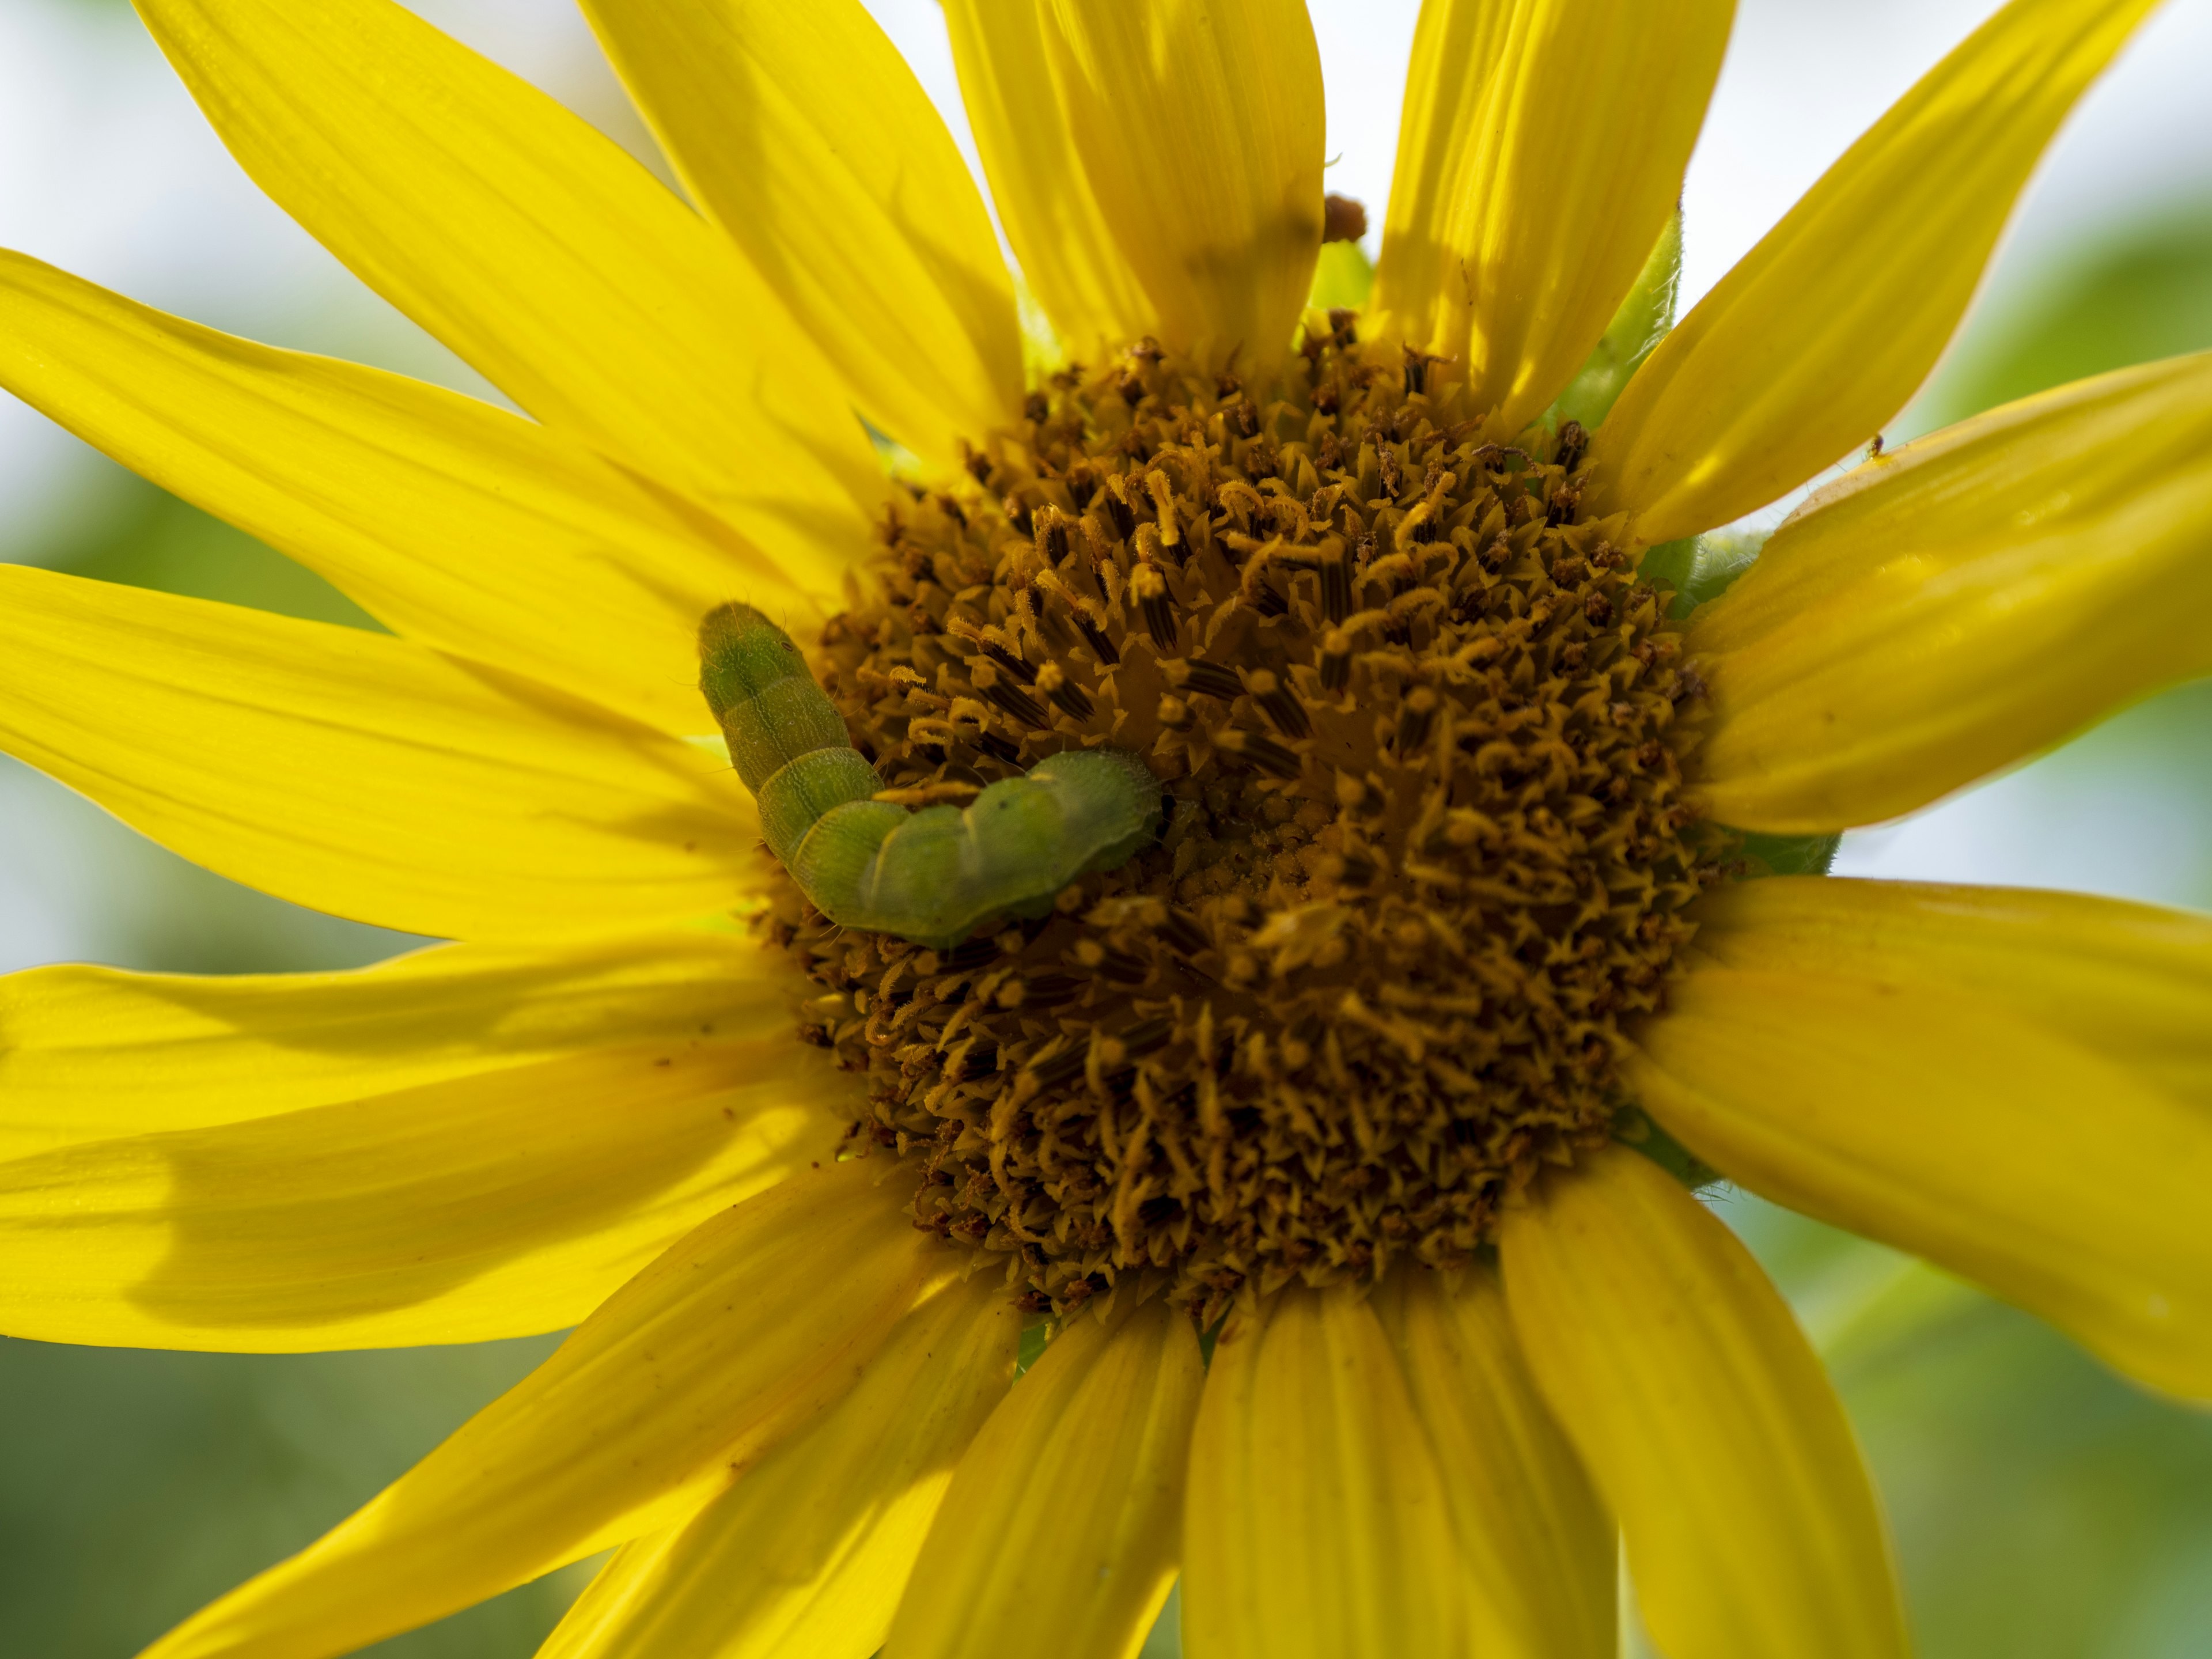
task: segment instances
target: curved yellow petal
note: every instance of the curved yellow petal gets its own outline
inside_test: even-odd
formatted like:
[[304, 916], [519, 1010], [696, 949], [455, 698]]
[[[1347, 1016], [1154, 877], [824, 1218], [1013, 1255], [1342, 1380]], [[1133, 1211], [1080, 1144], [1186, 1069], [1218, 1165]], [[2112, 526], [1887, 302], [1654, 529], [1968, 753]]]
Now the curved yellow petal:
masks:
[[194, 861], [295, 902], [405, 931], [453, 938], [526, 938], [604, 932], [726, 909], [757, 884], [756, 816], [726, 762], [586, 704], [386, 636], [15, 566], [0, 567], [0, 744]]
[[[1907, 950], [1888, 962], [1839, 960], [1826, 970], [1702, 967], [1672, 990], [1668, 1012], [1643, 1031], [1628, 1079], [1647, 1109], [1699, 1157], [1777, 1200], [1930, 1258], [2050, 1320], [2119, 1369], [2176, 1395], [2212, 1399], [2212, 1232], [2204, 1226], [2204, 1197], [2212, 1184], [2212, 1114], [2042, 1021], [1991, 992], [1960, 989], [1932, 979]], [[2052, 956], [2010, 928], [2030, 963]], [[2200, 1003], [2195, 1046], [2212, 1046]]]
[[1105, 218], [1087, 177], [1052, 77], [1037, 0], [943, 0], [961, 92], [998, 214], [1026, 283], [1069, 351], [1092, 357], [1158, 331], [1158, 316]]
[[1527, 1206], [1506, 1212], [1499, 1239], [1504, 1279], [1514, 1324], [1535, 1378], [1620, 1522], [1641, 1607], [1655, 1643], [1674, 1659], [1901, 1659], [1907, 1644], [1881, 1522], [1848, 1424], [1829, 1382], [1783, 1301], [1740, 1242], [1649, 1159], [1616, 1146], [1551, 1179]]
[[881, 472], [836, 375], [793, 321], [775, 288], [720, 236], [617, 146], [547, 96], [386, 0], [320, 0], [310, 9], [276, 0], [138, 0], [149, 27], [235, 158], [276, 203], [381, 295], [453, 349], [532, 415], [580, 437], [636, 471], [707, 501], [793, 572], [837, 567], [866, 545], [865, 511], [881, 492]]
[[1134, 1659], [1176, 1577], [1187, 1455], [1205, 1370], [1188, 1315], [1159, 1299], [1104, 1320], [1078, 1316], [991, 1415], [960, 1464], [914, 1567], [882, 1650], [885, 1659], [1027, 1659], [1043, 1638], [1056, 1659]]
[[1139, 8], [1118, 0], [1049, 0], [1043, 29], [1055, 87], [1100, 215], [1150, 299], [1162, 337], [1176, 349], [1241, 353], [1265, 373], [1287, 348], [1311, 281], [1322, 240], [1324, 115], [1320, 58], [1303, 0], [1162, 0]]
[[325, 1659], [430, 1620], [600, 1549], [683, 1520], [727, 1486], [732, 1476], [842, 1399], [901, 1318], [958, 1275], [959, 1255], [914, 1229], [902, 1212], [911, 1191], [874, 1159], [804, 1171], [696, 1228], [610, 1299], [538, 1370], [471, 1420], [405, 1475], [321, 1540], [203, 1610], [146, 1650], [145, 1659]]
[[774, 1450], [681, 1528], [625, 1546], [585, 1592], [537, 1655], [541, 1659], [865, 1659], [880, 1648], [911, 1568], [963, 1454], [1012, 1382], [1022, 1319], [1000, 1276], [986, 1273], [922, 1305], [895, 1328], [848, 1395], [817, 1425]]
[[857, 0], [586, 0], [586, 11], [694, 197], [787, 302], [876, 427], [948, 471], [959, 464], [957, 439], [981, 440], [1018, 412], [1023, 386], [1021, 342], [1012, 286], [982, 201], [950, 136], [909, 68]]
[[1716, 817], [1746, 828], [1804, 834], [1874, 822], [1908, 811], [2058, 740], [2131, 699], [2212, 668], [2212, 634], [2202, 623], [2212, 599], [2212, 353], [2125, 370], [2007, 405], [1864, 465], [1806, 502], [1725, 596], [1698, 612], [1687, 641], [1711, 690], [1717, 720], [1698, 757], [1694, 787]]
[[1729, 34], [1735, 0], [1697, 0], [1662, 7], [1643, 0], [1426, 0], [1417, 28], [1375, 300], [1414, 343], [1451, 360], [1500, 435], [1516, 434], [1570, 382], [1603, 336], [1673, 212]]
[[204, 1128], [385, 1094], [605, 1047], [659, 1043], [670, 1054], [700, 1045], [789, 1036], [790, 1022], [775, 959], [749, 936], [672, 932], [538, 946], [447, 945], [422, 950], [365, 969], [286, 975], [194, 975], [137, 973], [72, 964], [0, 975], [0, 1158], [19, 1158], [80, 1142]]
[[676, 1239], [708, 1215], [835, 1152], [841, 1126], [827, 1106], [845, 1091], [818, 1056], [780, 1032], [744, 1043], [605, 1050], [213, 1127], [91, 1141], [0, 1164], [0, 1330], [11, 1336], [76, 1344], [271, 1352], [487, 1340], [573, 1326]]
[[1346, 1654], [1444, 1655], [1465, 1651], [1469, 1622], [1445, 1486], [1390, 1343], [1370, 1306], [1347, 1286], [1316, 1292], [1294, 1285], [1279, 1292], [1262, 1324], [1232, 1325], [1215, 1348], [1193, 1441], [1184, 1540], [1183, 1637], [1190, 1659], [1337, 1659]]
[[1641, 539], [1660, 544], [1723, 524], [1774, 500], [1871, 438], [1911, 398], [1950, 337], [2021, 190], [2059, 122], [2159, 0], [2013, 0], [1918, 82], [1843, 156], [1767, 236], [1686, 316], [1629, 383], [1593, 445], [1600, 510], [1630, 509]]
[[256, 345], [147, 308], [23, 256], [0, 252], [0, 384], [117, 460], [322, 573], [389, 626], [425, 644], [546, 681], [675, 734], [712, 730], [696, 689], [686, 682], [698, 618], [737, 590], [769, 605], [804, 604], [808, 595], [731, 532], [696, 518], [689, 524], [580, 442], [470, 398], [337, 360]]
[[1494, 1267], [1480, 1263], [1455, 1276], [1402, 1267], [1377, 1292], [1377, 1308], [1398, 1348], [1415, 1409], [1437, 1457], [1458, 1543], [1457, 1574], [1469, 1590], [1473, 1651], [1540, 1659], [1617, 1659], [1617, 1534], [1571, 1446], [1540, 1398], [1522, 1356]]
[[2212, 1106], [2212, 917], [2165, 908], [2062, 891], [1853, 879], [1777, 878], [1734, 884], [1714, 891], [1698, 905], [1697, 950], [1724, 968], [1760, 974], [1794, 974], [1944, 986], [1988, 999], [2048, 1034], [2092, 1051], [2202, 1110]]

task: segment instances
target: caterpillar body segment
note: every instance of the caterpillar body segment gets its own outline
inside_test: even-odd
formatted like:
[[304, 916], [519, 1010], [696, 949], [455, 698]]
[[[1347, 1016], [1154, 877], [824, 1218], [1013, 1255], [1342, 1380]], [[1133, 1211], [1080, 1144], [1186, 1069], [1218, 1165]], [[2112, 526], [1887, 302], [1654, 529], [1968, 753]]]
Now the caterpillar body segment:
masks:
[[947, 948], [997, 915], [1043, 915], [1062, 888], [1085, 874], [1119, 866], [1153, 839], [1160, 813], [1161, 787], [1136, 755], [1114, 749], [1073, 750], [1042, 759], [1026, 775], [989, 785], [964, 809], [943, 805], [918, 811], [873, 799], [883, 785], [873, 768], [853, 749], [844, 723], [787, 634], [754, 608], [732, 603], [710, 612], [700, 627], [701, 688], [722, 731], [735, 769], [758, 803], [766, 841], [802, 890], [835, 923]]

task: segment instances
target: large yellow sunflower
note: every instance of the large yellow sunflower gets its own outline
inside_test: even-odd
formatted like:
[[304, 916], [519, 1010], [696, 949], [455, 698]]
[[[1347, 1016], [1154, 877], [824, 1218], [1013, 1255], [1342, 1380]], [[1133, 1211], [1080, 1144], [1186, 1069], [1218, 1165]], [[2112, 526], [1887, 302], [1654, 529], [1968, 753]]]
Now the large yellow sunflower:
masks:
[[[0, 1305], [9, 1333], [57, 1341], [274, 1351], [471, 1340], [577, 1326], [555, 1357], [349, 1521], [157, 1643], [161, 1656], [337, 1655], [618, 1544], [546, 1651], [559, 1656], [1129, 1655], [1179, 1573], [1194, 1656], [1612, 1655], [1617, 1540], [1672, 1659], [1872, 1659], [1906, 1646], [1878, 1510], [1835, 1395], [1778, 1295], [1690, 1188], [1711, 1171], [1975, 1277], [2157, 1389], [2212, 1396], [2212, 923], [2073, 896], [1823, 879], [1824, 836], [1915, 809], [2212, 661], [2212, 358], [2157, 363], [2017, 404], [1864, 464], [1801, 507], [1739, 580], [1741, 544], [1696, 538], [1775, 499], [1878, 434], [1934, 363], [2042, 146], [2153, 0], [2014, 0], [1918, 85], [1670, 332], [1674, 203], [1729, 29], [1729, 0], [1430, 0], [1421, 17], [1372, 305], [1302, 315], [1323, 239], [1322, 65], [1298, 0], [946, 0], [946, 21], [1000, 220], [1054, 343], [1030, 353], [986, 209], [914, 78], [854, 0], [587, 0], [696, 210], [554, 103], [384, 0], [139, 0], [148, 23], [240, 161], [301, 224], [527, 412], [208, 332], [17, 256], [0, 261], [0, 382], [125, 463], [329, 575], [392, 630], [356, 632], [17, 568], [0, 569], [5, 745], [195, 860], [304, 904], [453, 941], [362, 972], [216, 981], [48, 968], [0, 983]], [[771, 858], [696, 686], [700, 619], [734, 599], [787, 621], [895, 799], [958, 801], [1067, 747], [1140, 753], [1169, 805], [1152, 846], [951, 949], [831, 927]]]

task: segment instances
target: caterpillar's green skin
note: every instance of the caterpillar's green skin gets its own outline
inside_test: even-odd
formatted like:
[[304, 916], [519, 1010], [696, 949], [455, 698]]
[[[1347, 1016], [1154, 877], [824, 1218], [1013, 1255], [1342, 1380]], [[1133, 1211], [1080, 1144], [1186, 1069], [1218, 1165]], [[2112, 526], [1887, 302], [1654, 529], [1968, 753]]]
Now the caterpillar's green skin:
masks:
[[944, 805], [919, 811], [871, 799], [883, 786], [872, 767], [853, 748], [842, 719], [811, 676], [791, 637], [752, 606], [731, 603], [710, 612], [700, 626], [701, 690], [722, 730], [734, 767], [757, 801], [766, 841], [801, 890], [836, 923], [949, 949], [994, 915], [1042, 915], [1060, 891], [1081, 875], [1120, 866], [1153, 838], [1160, 812], [1161, 787], [1136, 755], [1115, 749], [1069, 750], [1044, 759], [1024, 775], [988, 786], [965, 810]]

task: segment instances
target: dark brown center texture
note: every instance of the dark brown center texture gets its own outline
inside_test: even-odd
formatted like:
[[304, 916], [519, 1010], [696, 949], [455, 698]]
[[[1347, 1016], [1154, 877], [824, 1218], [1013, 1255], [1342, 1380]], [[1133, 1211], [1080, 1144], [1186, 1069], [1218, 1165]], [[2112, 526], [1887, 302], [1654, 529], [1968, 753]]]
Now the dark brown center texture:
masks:
[[955, 802], [1065, 746], [1108, 743], [1140, 753], [1166, 786], [1169, 816], [1154, 848], [1064, 892], [1048, 920], [1003, 926], [949, 952], [833, 928], [787, 887], [772, 933], [817, 984], [807, 1034], [868, 1078], [867, 1115], [852, 1132], [912, 1168], [916, 1224], [1000, 1255], [1033, 1309], [1067, 1310], [1132, 1275], [1154, 1275], [1202, 1317], [1286, 1282], [1379, 1274], [1390, 1261], [1462, 1262], [1484, 1243], [1500, 1203], [1539, 1170], [1604, 1142], [1623, 1104], [1615, 1074], [1620, 1021], [1658, 1006], [1692, 900], [1720, 878], [1726, 843], [1681, 798], [1701, 701], [1662, 592], [1639, 582], [1619, 520], [1585, 521], [1579, 430], [1522, 448], [1486, 443], [1453, 390], [1425, 392], [1425, 364], [1356, 343], [1342, 318], [1269, 388], [1201, 371], [1144, 343], [1101, 368], [1066, 371], [1030, 402], [1028, 421], [971, 458], [975, 489], [914, 495], [889, 513], [867, 600], [831, 623], [813, 660], [860, 746], [902, 800]]

